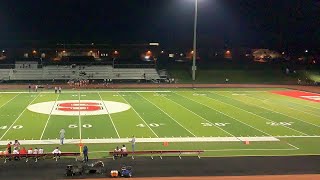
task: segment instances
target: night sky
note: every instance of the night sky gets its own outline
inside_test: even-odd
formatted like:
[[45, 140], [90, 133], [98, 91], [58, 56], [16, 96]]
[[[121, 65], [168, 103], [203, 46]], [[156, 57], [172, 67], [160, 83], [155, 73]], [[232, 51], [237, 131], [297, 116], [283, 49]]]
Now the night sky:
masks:
[[[57, 42], [70, 42], [131, 43], [139, 43], [155, 41], [167, 47], [192, 47], [194, 4], [194, 0], [63, 0], [1, 0], [0, 5], [0, 44], [17, 43], [24, 41]], [[320, 2], [313, 0], [199, 0], [199, 28], [198, 35], [200, 47], [212, 47], [216, 48], [231, 47], [256, 47], [279, 48], [313, 48], [320, 47]]]

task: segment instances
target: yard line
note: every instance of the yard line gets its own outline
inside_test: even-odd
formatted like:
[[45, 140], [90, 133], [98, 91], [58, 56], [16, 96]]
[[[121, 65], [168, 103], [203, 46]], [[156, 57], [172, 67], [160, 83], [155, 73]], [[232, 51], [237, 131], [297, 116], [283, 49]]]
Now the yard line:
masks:
[[40, 93], [28, 104], [20, 114], [11, 125], [5, 132], [1, 137], [0, 140], [4, 139], [3, 138], [7, 133], [13, 126], [17, 121], [23, 114], [27, 109], [28, 106], [30, 105], [38, 98], [41, 93]]
[[[165, 98], [178, 105], [182, 107], [188, 111], [192, 113], [202, 119], [211, 124], [217, 128], [232, 136], [237, 138], [236, 136], [232, 134], [220, 127], [215, 125], [215, 124], [210, 121], [206, 119], [194, 112], [180, 104], [164, 96], [164, 98]], [[239, 138], [238, 139], [241, 141]]]
[[146, 122], [134, 108], [135, 107], [131, 106], [131, 104], [122, 96], [121, 95], [117, 90], [117, 94], [121, 97], [122, 97], [122, 98], [126, 103], [130, 105], [133, 110], [138, 116], [145, 124], [153, 133], [157, 138], [159, 137], [153, 130]]
[[[275, 113], [283, 115], [297, 120], [311, 125], [315, 126], [320, 128], [320, 126], [309, 122], [304, 121], [299, 119], [283, 113], [279, 112], [269, 109], [265, 108], [266, 107], [261, 107], [251, 103], [247, 103], [250, 104], [251, 104], [257, 107], [259, 107], [263, 109], [271, 111]], [[253, 99], [262, 101], [260, 99], [249, 96], [245, 96], [250, 98]], [[263, 103], [267, 104], [266, 102]]]
[[224, 115], [237, 121], [243, 124], [256, 130], [263, 133], [264, 134], [268, 135], [269, 136], [273, 137], [272, 135], [265, 132], [250, 125], [237, 119], [218, 110], [213, 108], [212, 107], [202, 103], [189, 98], [179, 94], [175, 93], [176, 94], [183, 97], [195, 102], [205, 106], [211, 109]]
[[[222, 103], [233, 107], [241, 110], [253, 115], [261, 118], [273, 123], [277, 123], [273, 121], [272, 120], [259, 115], [254, 113], [241, 108], [235, 106], [231, 104], [227, 103], [224, 102], [216, 99], [214, 99], [210, 97], [207, 96], [205, 97], [213, 100], [218, 101]], [[308, 134], [302, 132], [294, 129], [287, 126], [285, 126], [281, 125], [281, 126], [292, 130], [297, 132], [308, 136]], [[215, 94], [219, 96], [221, 96], [231, 99], [233, 98], [231, 98], [223, 95], [222, 95], [214, 93]], [[244, 103], [244, 102], [237, 100], [235, 101], [238, 101]], [[232, 100], [236, 100], [234, 99]]]
[[99, 92], [98, 93], [98, 94], [103, 104], [103, 105], [107, 112], [111, 121], [114, 128], [117, 134], [118, 138], [120, 138], [120, 136], [115, 125], [111, 116], [102, 98]]
[[151, 101], [137, 93], [138, 95], [146, 100], [150, 103], [154, 105], [155, 106], [164, 113], [178, 124], [183, 128], [186, 130], [195, 137], [198, 137], [196, 135], [191, 132], [191, 131], [186, 128], [172, 117], [168, 114], [155, 104], [151, 102]]
[[55, 106], [60, 95], [59, 93], [55, 101], [54, 105], [53, 105], [48, 117], [47, 121], [44, 128], [40, 138], [40, 140], [42, 140], [44, 133], [47, 127], [48, 123], [50, 119]]
[[81, 93], [80, 95], [80, 91], [78, 92], [79, 100], [79, 105], [78, 109], [79, 115], [79, 137], [81, 142], [82, 136], [82, 129], [81, 124], [82, 126], [81, 121], [81, 113], [80, 106], [81, 102], [80, 97]]
[[301, 149], [299, 148], [298, 147], [293, 145], [289, 143], [286, 143], [297, 150]]
[[18, 94], [9, 100], [0, 107], [0, 109], [10, 102], [14, 99], [19, 95], [22, 93], [20, 93]]

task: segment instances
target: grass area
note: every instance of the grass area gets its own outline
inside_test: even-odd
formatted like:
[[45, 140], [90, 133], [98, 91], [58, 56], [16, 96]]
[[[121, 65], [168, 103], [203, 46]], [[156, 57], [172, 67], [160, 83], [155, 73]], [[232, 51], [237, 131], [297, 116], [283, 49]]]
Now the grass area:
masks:
[[[62, 151], [79, 151], [78, 143], [79, 139], [86, 140], [93, 158], [107, 157], [107, 152], [124, 143], [131, 149], [128, 141], [132, 135], [137, 137], [136, 150], [205, 150], [204, 156], [255, 156], [288, 155], [320, 154], [318, 146], [320, 142], [320, 104], [316, 101], [310, 101], [306, 98], [294, 97], [295, 91], [290, 90], [265, 88], [253, 89], [221, 88], [223, 89], [164, 89], [160, 91], [152, 90], [113, 90], [109, 91], [99, 90], [74, 91], [70, 90], [65, 91], [61, 94], [55, 94], [50, 91], [46, 91], [38, 93], [18, 92], [0, 92], [0, 148], [4, 151], [6, 143], [18, 139], [22, 142], [26, 140], [34, 140], [21, 145], [25, 147], [43, 147], [46, 151], [50, 151], [59, 144], [45, 143], [57, 139], [61, 128], [66, 129], [66, 139], [73, 139], [77, 143], [60, 146]], [[209, 138], [210, 142], [202, 142], [195, 140], [191, 142], [184, 142], [183, 138], [196, 138]], [[177, 138], [180, 142], [169, 142], [169, 146], [163, 146], [163, 141]], [[248, 146], [242, 142], [247, 138], [263, 138], [259, 140], [252, 140]], [[279, 95], [274, 91], [281, 91], [292, 92], [292, 96]], [[142, 138], [155, 140], [158, 142], [139, 142]], [[268, 141], [263, 137], [272, 137], [279, 140], [275, 141]], [[235, 138], [231, 143], [222, 138]], [[120, 141], [117, 143], [112, 143], [111, 139]]]
[[[198, 70], [196, 76], [197, 76], [196, 83], [225, 83], [225, 79], [228, 78], [230, 83], [245, 83], [250, 84], [257, 83], [261, 84], [262, 83], [274, 83], [281, 84], [296, 83], [299, 75], [287, 75], [283, 72], [279, 70], [280, 71], [268, 70]], [[171, 76], [178, 80], [179, 83], [192, 83], [191, 76], [191, 71], [183, 70], [171, 70], [170, 72]]]

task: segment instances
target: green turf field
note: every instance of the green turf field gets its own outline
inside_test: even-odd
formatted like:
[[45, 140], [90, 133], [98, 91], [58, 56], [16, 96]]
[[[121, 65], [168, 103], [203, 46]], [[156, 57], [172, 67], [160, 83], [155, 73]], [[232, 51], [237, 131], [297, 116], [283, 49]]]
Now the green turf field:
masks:
[[[112, 150], [118, 145], [127, 144], [130, 148], [129, 139], [134, 135], [137, 139], [136, 149], [141, 150], [168, 149], [189, 150], [205, 150], [204, 156], [285, 155], [320, 154], [320, 103], [291, 97], [274, 94], [273, 90], [292, 91], [281, 89], [164, 89], [156, 90], [70, 91], [65, 91], [60, 94], [56, 94], [50, 91], [31, 93], [20, 91], [4, 92], [0, 93], [0, 144], [3, 151], [7, 143], [16, 139], [21, 141], [22, 146], [29, 147], [43, 147], [50, 152], [58, 143], [59, 132], [62, 127], [66, 130], [66, 144], [61, 147], [62, 151], [79, 151], [77, 144], [81, 141], [89, 146], [90, 151], [94, 157], [106, 156], [105, 151]], [[169, 142], [169, 146], [163, 146], [164, 141]], [[243, 141], [250, 141], [250, 145], [245, 145]]]

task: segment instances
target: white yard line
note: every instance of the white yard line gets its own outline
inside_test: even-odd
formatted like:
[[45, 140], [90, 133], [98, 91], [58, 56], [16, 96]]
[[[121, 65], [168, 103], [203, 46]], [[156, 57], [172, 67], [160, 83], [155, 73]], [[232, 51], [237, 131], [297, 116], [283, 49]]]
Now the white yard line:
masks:
[[[320, 128], [320, 125], [318, 125], [305, 121], [302, 120], [286, 114], [276, 111], [275, 111], [271, 109], [269, 109], [259, 106], [256, 105], [251, 103], [247, 103], [250, 104], [251, 104], [257, 107], [259, 107], [263, 109], [271, 111], [275, 113], [283, 115], [293, 119], [295, 119], [299, 121], [303, 122], [307, 124], [315, 126]], [[255, 100], [259, 100], [261, 101], [260, 99], [253, 97], [249, 96], [245, 96]], [[264, 102], [266, 104], [270, 105], [270, 103]], [[290, 108], [288, 107], [286, 108], [292, 109], [294, 108]], [[304, 113], [306, 112], [301, 111]], [[296, 110], [299, 111], [301, 110]], [[320, 116], [316, 116], [319, 117], [320, 117]]]
[[265, 132], [250, 125], [241, 121], [242, 120], [239, 120], [229, 115], [209, 106], [200, 102], [189, 98], [179, 94], [175, 93], [176, 94], [192, 101], [200, 104], [209, 108], [222, 114], [239, 122], [258, 131], [269, 136], [274, 137], [270, 134]]
[[147, 101], [155, 106], [161, 111], [169, 117], [179, 125], [195, 137], [198, 137], [188, 129], [181, 124], [171, 116], [167, 113], [164, 111], [159, 107], [155, 104], [151, 102], [151, 101], [137, 93], [138, 95]]
[[5, 132], [1, 137], [0, 140], [4, 139], [3, 138], [13, 126], [23, 114], [27, 109], [27, 107], [33, 103], [39, 96], [41, 93], [37, 93], [39, 94], [28, 104], [20, 114], [11, 125]]
[[[79, 116], [79, 133], [80, 141], [82, 138], [82, 129], [81, 116], [81, 112], [80, 107], [78, 108]], [[79, 91], [78, 93], [79, 98], [79, 107], [80, 105], [81, 104], [80, 95], [81, 95]]]
[[[261, 118], [267, 120], [267, 121], [272, 123], [276, 123], [277, 122], [273, 121], [272, 120], [259, 115], [254, 113], [241, 108], [235, 106], [231, 104], [223, 102], [224, 101], [217, 100], [213, 98], [206, 96], [206, 98], [213, 99], [211, 100], [217, 101], [222, 103], [233, 107], [241, 110], [253, 115]], [[300, 131], [294, 129], [287, 126], [283, 126], [282, 124], [282, 127], [293, 130], [294, 131], [304, 135], [309, 136], [309, 135]], [[245, 103], [246, 104], [245, 102], [234, 99], [230, 97], [214, 93], [215, 94], [219, 96], [221, 96], [231, 99], [235, 100], [239, 102]]]
[[22, 93], [20, 93], [18, 94], [9, 100], [0, 107], [0, 109], [6, 105], [14, 99], [19, 95]]
[[210, 124], [211, 124], [215, 127], [230, 135], [234, 137], [236, 137], [236, 136], [232, 134], [220, 127], [215, 125], [215, 124], [199, 115], [191, 110], [176, 102], [166, 97], [163, 97], [169, 100], [174, 103], [190, 112], [198, 117], [202, 119]]
[[116, 127], [110, 113], [109, 112], [101, 96], [99, 92], [98, 91], [99, 98], [100, 96], [101, 101], [103, 104], [103, 105], [107, 112], [110, 119], [115, 130], [118, 137], [119, 139], [120, 137], [120, 136]]
[[60, 95], [59, 93], [58, 95], [53, 106], [52, 107], [52, 108], [46, 122], [45, 126], [41, 135], [40, 140], [42, 140], [44, 133], [47, 127], [48, 123], [50, 119], [55, 106]]
[[130, 105], [133, 110], [144, 123], [152, 132], [156, 137], [159, 137], [153, 130], [146, 122], [134, 108], [119, 92], [116, 93], [121, 97], [122, 97], [122, 98], [126, 103]]
[[[200, 142], [239, 142], [243, 141], [258, 142], [279, 142], [280, 140], [276, 138], [272, 137], [179, 137], [181, 138], [178, 137], [174, 138], [136, 138], [136, 142], [139, 143], [157, 143], [170, 142], [195, 142], [193, 143]], [[79, 144], [80, 140], [82, 143], [91, 144], [104, 144], [123, 143], [127, 143], [132, 139], [128, 138], [111, 138], [107, 139], [65, 139], [65, 144]], [[61, 140], [57, 139], [51, 139], [45, 140], [20, 140], [19, 142], [24, 145], [37, 144], [59, 144]], [[0, 141], [0, 145], [5, 145], [9, 142], [5, 141]]]
[[293, 145], [289, 143], [287, 143], [287, 144], [297, 150], [301, 149], [299, 148], [298, 147]]

